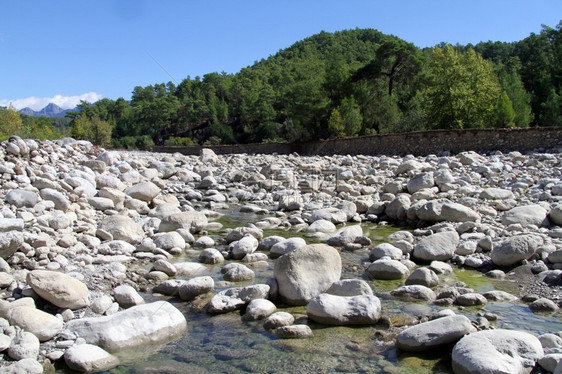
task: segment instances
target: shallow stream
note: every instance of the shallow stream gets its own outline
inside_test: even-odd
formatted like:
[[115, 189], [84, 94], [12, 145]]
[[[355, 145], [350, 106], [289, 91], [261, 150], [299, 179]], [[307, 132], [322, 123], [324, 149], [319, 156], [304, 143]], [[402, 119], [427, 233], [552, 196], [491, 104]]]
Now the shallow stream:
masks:
[[[121, 358], [125, 363], [114, 369], [110, 373], [322, 373], [452, 373], [450, 366], [450, 349], [427, 355], [417, 355], [398, 352], [392, 342], [393, 333], [383, 326], [349, 327], [330, 327], [314, 324], [310, 325], [314, 334], [312, 338], [297, 340], [282, 340], [262, 327], [263, 321], [243, 321], [241, 312], [210, 316], [199, 308], [172, 298], [166, 298], [185, 314], [188, 322], [188, 330], [180, 340], [158, 347], [151, 347], [129, 353]], [[404, 302], [389, 295], [390, 291], [401, 285], [403, 281], [369, 281], [363, 273], [368, 261], [368, 251], [362, 250], [353, 252], [341, 251], [344, 268], [342, 278], [359, 278], [368, 281], [382, 303], [382, 314], [389, 317], [395, 326], [405, 325], [419, 316], [432, 314], [444, 308], [433, 304]], [[537, 334], [562, 331], [562, 316], [560, 312], [553, 315], [534, 315], [525, 304], [518, 302], [490, 302], [484, 307], [460, 308], [456, 306], [449, 306], [457, 313], [462, 313], [474, 320], [478, 313], [494, 313], [500, 318], [491, 324], [501, 328], [525, 330]], [[454, 273], [440, 276], [440, 287], [462, 281], [479, 293], [495, 289], [509, 292], [519, 296], [517, 283], [493, 280], [474, 270], [456, 269]], [[231, 212], [217, 220], [225, 227], [235, 227], [260, 220], [265, 217]], [[363, 232], [376, 243], [400, 228], [364, 223]], [[269, 260], [269, 268], [255, 269], [256, 277], [254, 282], [236, 284], [264, 283], [273, 273], [273, 261]], [[306, 319], [305, 307], [287, 307], [279, 306], [277, 310], [292, 312], [297, 319]], [[305, 237], [303, 233], [279, 230], [264, 230], [264, 236], [279, 235], [286, 237], [300, 236]], [[222, 264], [209, 267], [211, 276], [217, 281], [223, 281], [220, 271]], [[197, 255], [193, 253], [183, 256], [177, 261], [197, 261]], [[146, 302], [158, 300], [156, 295], [144, 294]], [[210, 236], [219, 237], [220, 232], [210, 232]]]

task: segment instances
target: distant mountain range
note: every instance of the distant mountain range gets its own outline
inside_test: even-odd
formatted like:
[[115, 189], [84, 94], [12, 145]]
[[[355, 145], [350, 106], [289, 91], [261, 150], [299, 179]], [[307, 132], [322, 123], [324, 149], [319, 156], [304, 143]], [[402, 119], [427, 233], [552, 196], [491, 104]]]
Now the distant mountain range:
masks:
[[39, 117], [65, 117], [67, 112], [78, 111], [78, 108], [68, 109], [65, 110], [53, 103], [49, 103], [49, 104], [39, 111], [35, 111], [28, 107], [19, 110], [19, 114], [20, 113], [30, 116]]

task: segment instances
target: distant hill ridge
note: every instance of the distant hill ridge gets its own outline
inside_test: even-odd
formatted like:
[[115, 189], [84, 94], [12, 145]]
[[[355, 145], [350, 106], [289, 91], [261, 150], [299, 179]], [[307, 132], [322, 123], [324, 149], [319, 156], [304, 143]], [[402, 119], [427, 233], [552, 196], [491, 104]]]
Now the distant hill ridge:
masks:
[[35, 111], [28, 107], [19, 110], [19, 113], [30, 116], [37, 117], [54, 117], [58, 118], [65, 117], [66, 113], [69, 112], [78, 111], [78, 108], [68, 109], [63, 109], [57, 105], [53, 103], [49, 103], [48, 105], [43, 108], [39, 111]]

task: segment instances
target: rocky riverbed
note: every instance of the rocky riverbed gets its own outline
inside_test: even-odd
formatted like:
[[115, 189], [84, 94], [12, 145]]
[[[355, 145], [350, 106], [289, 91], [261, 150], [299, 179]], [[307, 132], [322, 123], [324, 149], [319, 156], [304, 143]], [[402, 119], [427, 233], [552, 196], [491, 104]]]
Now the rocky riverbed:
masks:
[[[462, 373], [499, 372], [511, 373], [562, 372], [562, 333], [560, 312], [562, 277], [562, 150], [481, 154], [469, 152], [418, 157], [361, 156], [237, 155], [217, 156], [209, 149], [196, 156], [99, 150], [88, 142], [66, 139], [42, 142], [14, 137], [0, 145], [0, 334], [1, 368], [2, 372], [103, 371], [119, 366], [138, 372], [203, 372], [221, 370], [209, 363], [212, 335], [245, 343], [211, 353], [214, 360], [227, 360], [233, 372], [401, 372], [392, 355], [435, 355], [446, 360], [432, 371]], [[515, 310], [537, 318], [542, 329], [513, 322], [512, 316]], [[172, 352], [156, 365], [142, 364], [149, 350]], [[310, 352], [326, 359], [317, 364], [310, 356], [277, 356], [279, 351]], [[480, 289], [461, 277], [466, 272], [493, 286]], [[370, 355], [381, 355], [383, 361], [371, 362]]]

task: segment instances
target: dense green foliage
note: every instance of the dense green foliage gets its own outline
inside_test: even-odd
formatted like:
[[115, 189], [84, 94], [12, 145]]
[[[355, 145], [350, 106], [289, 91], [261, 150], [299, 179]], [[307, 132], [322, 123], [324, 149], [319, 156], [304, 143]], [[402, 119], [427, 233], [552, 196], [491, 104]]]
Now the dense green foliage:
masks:
[[7, 140], [10, 136], [15, 135], [25, 138], [34, 138], [43, 140], [48, 139], [56, 139], [62, 137], [63, 133], [60, 128], [54, 126], [66, 122], [62, 121], [53, 122], [53, 119], [44, 117], [31, 117], [17, 112], [12, 106], [9, 107], [0, 107], [0, 141]]
[[[157, 144], [179, 145], [313, 140], [324, 138], [443, 128], [462, 128], [552, 126], [562, 126], [562, 22], [555, 28], [544, 26], [541, 32], [514, 43], [488, 42], [465, 46], [444, 44], [431, 48], [420, 49], [407, 42], [371, 29], [357, 29], [332, 33], [322, 32], [301, 41], [234, 74], [210, 73], [200, 77], [188, 77], [176, 85], [171, 82], [133, 88], [131, 101], [103, 99], [93, 104], [82, 102], [77, 113], [69, 113], [73, 135], [107, 145], [107, 135], [111, 129], [111, 143], [114, 147], [145, 148]], [[85, 134], [94, 121], [96, 129], [105, 129], [103, 134]]]

